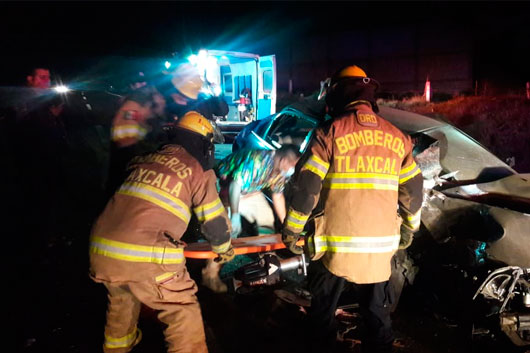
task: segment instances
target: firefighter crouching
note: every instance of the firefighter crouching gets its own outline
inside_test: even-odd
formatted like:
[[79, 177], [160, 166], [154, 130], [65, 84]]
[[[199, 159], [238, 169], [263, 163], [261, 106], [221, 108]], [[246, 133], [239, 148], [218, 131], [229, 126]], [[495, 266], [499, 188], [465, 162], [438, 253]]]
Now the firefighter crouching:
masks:
[[[217, 260], [221, 263], [231, 260], [235, 255], [231, 245], [229, 221], [216, 189], [216, 178], [213, 170], [206, 168], [213, 156], [212, 137], [213, 130], [207, 119], [195, 112], [189, 112], [179, 120], [177, 127], [181, 131], [179, 144], [168, 144], [153, 153], [134, 158], [128, 169], [129, 175], [111, 199], [93, 227], [90, 240], [90, 271], [92, 279], [105, 285], [108, 291], [108, 304], [103, 351], [115, 353], [128, 352], [140, 341], [141, 334], [137, 326], [141, 303], [158, 311], [158, 319], [168, 326], [164, 332], [169, 352], [207, 352], [203, 325], [199, 304], [195, 295], [197, 287], [186, 270], [181, 237], [186, 229], [193, 211], [201, 223], [201, 230], [218, 256]], [[204, 149], [194, 148], [199, 144], [205, 145]]]
[[391, 259], [396, 250], [410, 245], [413, 233], [419, 228], [423, 180], [421, 173], [413, 158], [411, 139], [397, 128], [376, 114], [377, 108], [374, 95], [379, 83], [367, 77], [364, 71], [356, 66], [349, 66], [337, 72], [332, 78], [325, 97], [329, 113], [333, 118], [317, 130], [308, 157], [296, 181], [295, 191], [283, 228], [282, 238], [287, 247], [294, 253], [301, 253], [302, 249], [295, 244], [308, 218], [320, 199], [323, 209], [323, 216], [315, 218], [315, 235], [306, 240], [307, 250], [312, 258], [308, 271], [308, 284], [312, 297], [308, 320], [313, 335], [312, 348], [316, 351], [330, 351], [330, 347], [335, 344], [337, 326], [334, 316], [340, 294], [347, 285], [355, 287], [358, 297], [361, 313], [367, 330], [362, 342], [362, 352], [391, 352], [393, 339], [390, 316], [390, 305], [393, 293], [390, 287]]

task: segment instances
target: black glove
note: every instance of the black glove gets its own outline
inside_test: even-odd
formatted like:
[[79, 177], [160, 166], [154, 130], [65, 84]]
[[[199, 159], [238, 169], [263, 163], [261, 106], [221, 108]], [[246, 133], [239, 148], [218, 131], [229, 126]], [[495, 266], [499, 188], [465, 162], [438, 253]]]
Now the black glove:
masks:
[[398, 249], [404, 249], [408, 248], [411, 244], [413, 240], [414, 234], [411, 230], [403, 226], [402, 226], [400, 230], [401, 235], [399, 244]]
[[282, 233], [282, 241], [285, 245], [287, 249], [289, 249], [293, 254], [297, 255], [301, 255], [303, 252], [303, 248], [297, 245], [296, 244], [299, 239], [300, 235], [284, 229]]
[[214, 259], [215, 262], [221, 264], [228, 262], [234, 259], [235, 255], [235, 252], [232, 246], [231, 245], [227, 251], [222, 253], [217, 253], [218, 257]]

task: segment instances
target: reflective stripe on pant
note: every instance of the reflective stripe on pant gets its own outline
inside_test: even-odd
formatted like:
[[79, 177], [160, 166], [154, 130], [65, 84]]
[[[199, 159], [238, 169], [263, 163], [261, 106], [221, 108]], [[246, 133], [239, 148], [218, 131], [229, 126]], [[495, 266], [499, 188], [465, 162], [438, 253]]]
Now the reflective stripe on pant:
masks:
[[109, 283], [105, 283], [108, 293], [108, 303], [106, 319], [105, 338], [103, 349], [104, 353], [125, 353], [131, 350], [136, 337], [135, 333], [141, 305], [140, 301], [131, 293], [127, 285], [117, 285]]
[[[164, 333], [168, 348], [167, 353], [198, 353], [207, 352], [206, 341], [200, 307], [196, 295], [197, 287], [195, 283], [189, 276], [188, 271], [184, 270], [171, 279], [161, 284], [157, 284], [145, 282], [131, 282], [125, 285], [105, 284], [109, 290], [109, 304], [105, 334], [117, 338], [127, 336], [130, 332], [130, 326], [135, 327], [140, 307], [140, 302], [153, 309], [159, 311], [158, 319], [167, 326]], [[105, 353], [120, 353], [130, 351], [130, 346], [128, 350], [104, 349]]]
[[[313, 338], [312, 345], [315, 352], [321, 351], [334, 345], [338, 326], [334, 316], [341, 295], [346, 287], [351, 285], [355, 290], [360, 309], [366, 328], [366, 333], [362, 340], [362, 352], [391, 352], [393, 339], [390, 315], [390, 305], [393, 295], [388, 281], [374, 284], [356, 284], [334, 275], [319, 261], [311, 262], [308, 271], [308, 288], [312, 296], [311, 305], [308, 309], [308, 319], [309, 329]], [[318, 346], [321, 341], [322, 346]]]

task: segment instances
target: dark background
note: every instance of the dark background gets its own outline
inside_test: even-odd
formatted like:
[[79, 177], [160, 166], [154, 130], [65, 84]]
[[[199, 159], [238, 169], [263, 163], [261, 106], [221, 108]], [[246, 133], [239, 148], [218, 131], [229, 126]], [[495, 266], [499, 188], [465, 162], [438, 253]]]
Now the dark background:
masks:
[[[245, 1], [223, 2], [196, 1], [192, 2], [4, 2], [0, 4], [0, 46], [2, 54], [2, 85], [23, 84], [26, 70], [36, 65], [47, 66], [64, 81], [86, 79], [108, 71], [119, 70], [119, 64], [109, 62], [109, 58], [152, 57], [163, 59], [176, 52], [186, 54], [204, 47], [208, 48], [251, 52], [263, 55], [276, 53], [278, 65], [278, 90], [287, 90], [287, 80], [295, 78], [294, 90], [309, 91], [318, 85], [321, 76], [331, 74], [339, 64], [356, 60], [383, 83], [389, 82], [391, 88], [418, 90], [428, 75], [439, 76], [440, 82], [455, 79], [459, 90], [471, 88], [475, 81], [487, 80], [504, 87], [518, 88], [530, 79], [528, 54], [530, 50], [530, 2], [378, 2], [266, 2]], [[386, 72], [374, 60], [384, 54], [385, 61], [407, 57], [407, 65], [413, 67], [410, 75], [403, 69], [404, 75], [415, 76], [409, 83]], [[457, 54], [437, 68], [427, 68], [417, 61], [436, 62], [436, 55]], [[302, 64], [318, 69], [313, 75], [295, 72]], [[354, 48], [360, 43], [353, 37], [366, 40], [364, 52], [355, 56]], [[434, 72], [456, 70], [461, 70], [454, 77]], [[334, 60], [342, 52], [349, 53], [342, 60]]]

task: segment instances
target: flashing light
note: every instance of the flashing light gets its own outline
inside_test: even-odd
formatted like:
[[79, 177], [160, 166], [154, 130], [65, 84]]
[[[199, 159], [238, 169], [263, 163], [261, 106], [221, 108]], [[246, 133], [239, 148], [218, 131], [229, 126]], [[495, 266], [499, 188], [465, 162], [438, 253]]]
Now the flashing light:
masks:
[[217, 85], [221, 84], [220, 83], [220, 76], [217, 57], [210, 56], [206, 58], [205, 63], [204, 71], [205, 75], [207, 81], [214, 83]]
[[171, 66], [171, 62], [167, 61], [165, 61], [164, 65], [166, 69], [169, 69]]
[[[218, 72], [218, 58], [209, 55], [207, 50], [201, 49], [197, 54], [193, 54], [187, 57], [188, 61], [197, 68], [203, 78], [203, 79], [216, 85], [220, 85], [220, 75]], [[212, 91], [211, 94], [220, 95], [218, 94]]]
[[200, 59], [205, 59], [208, 55], [207, 51], [203, 49], [201, 49], [198, 53], [199, 60]]
[[58, 93], [66, 93], [70, 91], [70, 90], [67, 86], [63, 85], [59, 85], [52, 88]]
[[198, 61], [198, 56], [194, 54], [193, 54], [188, 57], [188, 61], [193, 65], [197, 65]]

